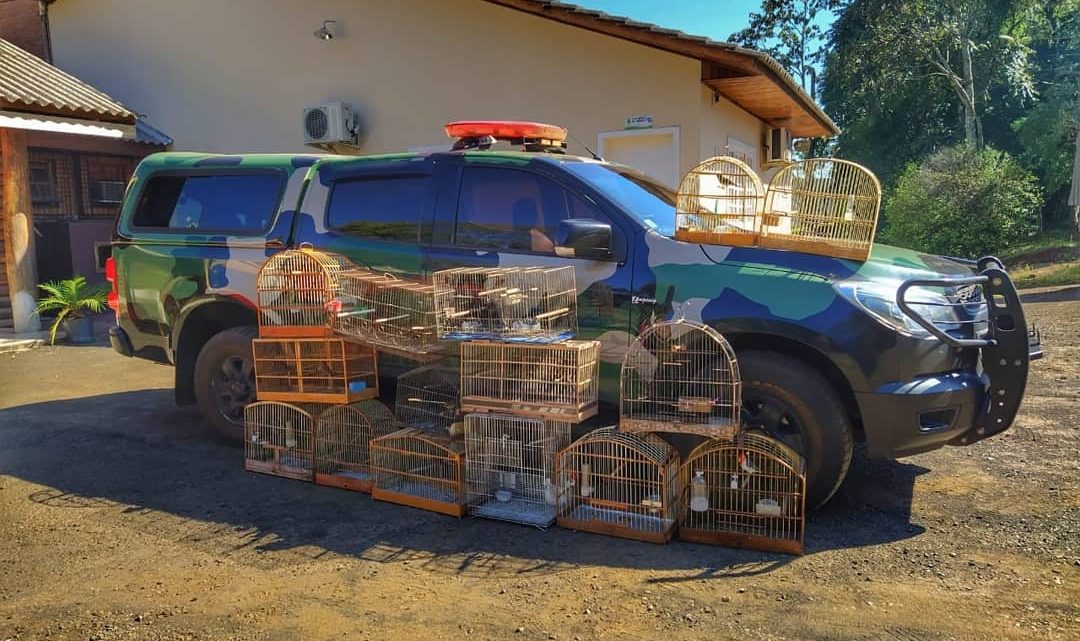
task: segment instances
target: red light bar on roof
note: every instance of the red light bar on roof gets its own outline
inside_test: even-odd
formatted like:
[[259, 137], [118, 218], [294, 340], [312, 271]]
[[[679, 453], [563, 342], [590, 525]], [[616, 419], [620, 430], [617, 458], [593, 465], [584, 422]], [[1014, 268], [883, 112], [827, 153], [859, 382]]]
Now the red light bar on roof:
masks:
[[564, 142], [568, 134], [567, 129], [559, 126], [535, 122], [517, 121], [458, 121], [448, 123], [445, 127], [446, 134], [451, 138], [457, 139], [490, 136], [498, 140], [519, 139], [540, 139], [555, 142]]

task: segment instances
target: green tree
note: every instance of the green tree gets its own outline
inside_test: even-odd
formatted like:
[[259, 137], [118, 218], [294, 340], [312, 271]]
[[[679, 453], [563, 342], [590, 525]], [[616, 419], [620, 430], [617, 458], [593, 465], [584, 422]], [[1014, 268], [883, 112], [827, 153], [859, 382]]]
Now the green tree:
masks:
[[731, 41], [768, 53], [785, 67], [811, 95], [816, 95], [816, 67], [824, 58], [826, 40], [822, 26], [823, 18], [839, 6], [841, 0], [763, 0], [760, 13], [750, 13], [750, 23], [748, 27], [730, 36]]

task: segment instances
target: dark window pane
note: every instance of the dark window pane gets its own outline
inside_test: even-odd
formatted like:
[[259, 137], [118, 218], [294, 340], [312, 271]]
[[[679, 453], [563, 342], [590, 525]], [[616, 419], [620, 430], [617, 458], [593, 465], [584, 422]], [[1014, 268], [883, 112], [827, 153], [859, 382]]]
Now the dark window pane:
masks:
[[463, 173], [457, 220], [456, 245], [468, 247], [509, 249], [530, 252], [553, 253], [554, 244], [552, 240], [560, 222], [567, 217], [567, 193], [562, 187], [548, 179], [526, 171], [488, 167], [466, 167]]
[[227, 231], [253, 231], [267, 229], [274, 214], [280, 193], [281, 177], [276, 174], [236, 174], [232, 175], [164, 175], [151, 178], [143, 192], [133, 220], [134, 226], [190, 230]]
[[340, 181], [334, 185], [327, 212], [327, 223], [329, 227], [352, 235], [399, 241], [417, 242], [421, 217], [428, 209], [430, 182], [426, 176], [393, 176]]

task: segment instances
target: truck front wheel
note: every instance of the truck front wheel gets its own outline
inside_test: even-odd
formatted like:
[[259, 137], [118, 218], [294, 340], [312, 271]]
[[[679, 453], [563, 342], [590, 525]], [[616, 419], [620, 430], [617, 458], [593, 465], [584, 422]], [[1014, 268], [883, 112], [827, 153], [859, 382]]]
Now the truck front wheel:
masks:
[[257, 337], [257, 328], [249, 325], [225, 329], [211, 337], [203, 346], [197, 357], [194, 370], [194, 388], [197, 405], [203, 417], [222, 437], [231, 442], [238, 443], [243, 440], [243, 414], [244, 406], [255, 400], [255, 390], [252, 348], [252, 339]]
[[808, 508], [820, 507], [836, 492], [847, 473], [853, 453], [853, 438], [850, 419], [838, 395], [829, 382], [803, 361], [778, 352], [748, 350], [737, 354], [743, 385], [743, 422], [746, 429], [766, 434], [783, 442], [799, 452], [806, 460], [807, 488], [806, 504]]

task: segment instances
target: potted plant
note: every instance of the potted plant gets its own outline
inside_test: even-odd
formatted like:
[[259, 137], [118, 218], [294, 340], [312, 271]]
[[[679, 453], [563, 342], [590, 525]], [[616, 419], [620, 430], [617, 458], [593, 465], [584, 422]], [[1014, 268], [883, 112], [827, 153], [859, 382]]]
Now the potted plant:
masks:
[[106, 308], [106, 293], [100, 289], [89, 287], [84, 277], [76, 276], [70, 279], [49, 282], [38, 286], [46, 295], [37, 301], [37, 312], [42, 313], [56, 313], [50, 329], [50, 343], [54, 344], [58, 328], [62, 325], [67, 333], [69, 341], [75, 343], [88, 343], [94, 341], [92, 323], [87, 316], [87, 312], [98, 313]]

